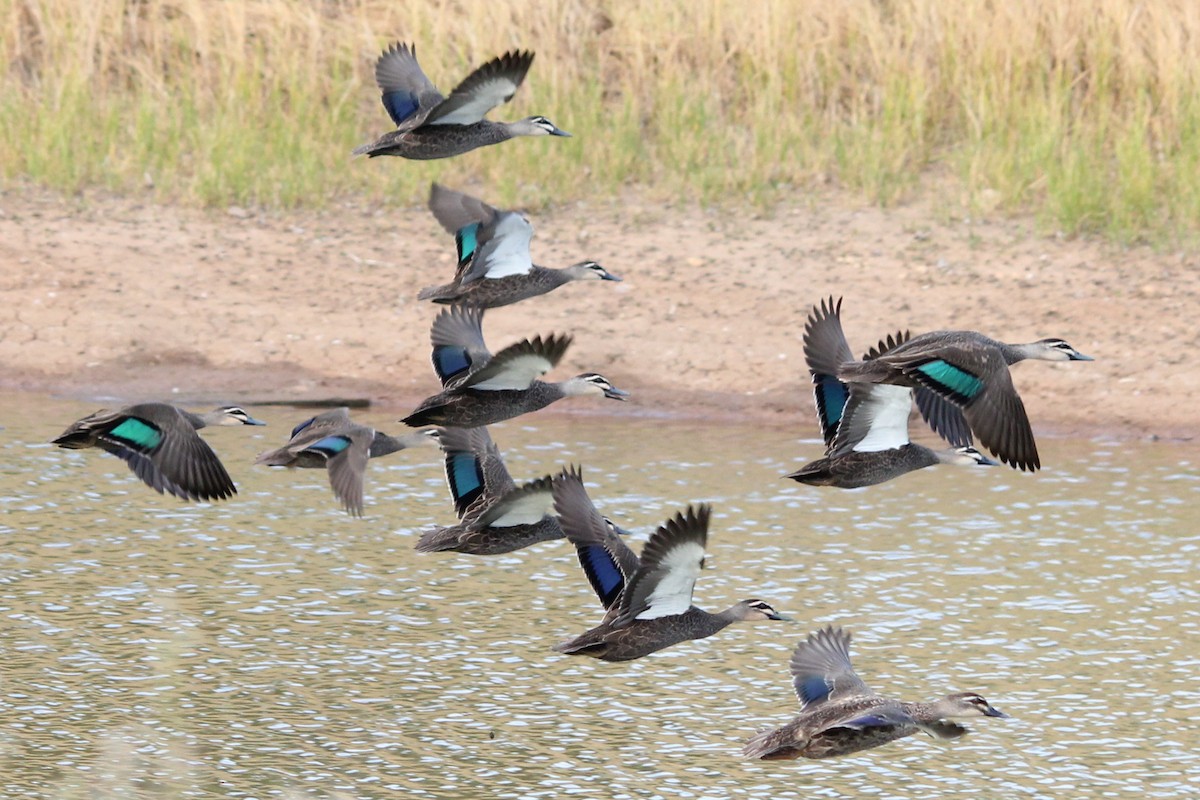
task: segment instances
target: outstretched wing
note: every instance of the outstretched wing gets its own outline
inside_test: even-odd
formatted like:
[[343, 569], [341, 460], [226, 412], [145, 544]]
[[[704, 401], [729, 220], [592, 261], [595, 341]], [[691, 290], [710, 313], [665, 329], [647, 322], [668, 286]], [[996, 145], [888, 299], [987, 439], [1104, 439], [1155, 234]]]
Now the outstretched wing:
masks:
[[[530, 246], [533, 230], [527, 219], [519, 212], [505, 211], [499, 213], [493, 222], [479, 226], [475, 234], [477, 242], [469, 264], [462, 273], [460, 283], [465, 285], [480, 279], [495, 279], [517, 275], [528, 274], [532, 269]], [[465, 258], [466, 247], [460, 243], [460, 257]]]
[[504, 463], [500, 452], [484, 426], [470, 429], [454, 428], [440, 428], [439, 442], [445, 454], [445, 468], [447, 481], [459, 519], [463, 518], [470, 507], [488, 503], [483, 498], [495, 498], [515, 489], [515, 485]]
[[474, 71], [456, 87], [447, 98], [431, 111], [424, 121], [425, 125], [468, 125], [480, 122], [491, 109], [509, 101], [522, 82], [534, 58], [533, 52], [511, 51], [486, 63]]
[[966, 360], [954, 359], [954, 353], [942, 353], [938, 357], [913, 360], [900, 365], [907, 377], [961, 409], [966, 422], [982, 444], [1002, 461], [1018, 469], [1036, 471], [1040, 466], [1040, 459], [1024, 405], [1012, 382], [1011, 374], [1002, 354], [996, 349], [973, 353], [969, 367]]
[[803, 708], [819, 704], [831, 699], [836, 701], [855, 696], [870, 696], [875, 694], [854, 671], [850, 661], [849, 648], [851, 635], [842, 629], [829, 626], [812, 634], [795, 649], [789, 665], [793, 678], [793, 686]]
[[534, 525], [552, 513], [553, 505], [552, 480], [551, 476], [544, 476], [505, 493], [492, 504], [472, 523], [479, 527], [509, 527], [521, 525]]
[[704, 504], [696, 507], [690, 507], [661, 525], [652, 535], [641, 555], [639, 567], [630, 580], [621, 600], [620, 613], [613, 624], [616, 628], [627, 625], [635, 619], [651, 619], [682, 614], [691, 607], [693, 589], [703, 565], [711, 507]]
[[477, 198], [448, 188], [433, 181], [430, 191], [428, 206], [439, 223], [447, 233], [454, 235], [467, 226], [473, 223], [486, 224], [495, 219], [498, 210]]
[[908, 422], [912, 406], [912, 391], [909, 387], [886, 384], [852, 383], [842, 419], [828, 453], [833, 457], [852, 451], [873, 452], [899, 448], [910, 443]]
[[554, 367], [561, 359], [572, 340], [572, 336], [553, 334], [544, 339], [540, 336], [522, 341], [501, 350], [482, 367], [473, 371], [453, 388], [487, 391], [527, 390], [533, 382]]
[[849, 394], [847, 385], [837, 379], [838, 365], [854, 360], [840, 322], [841, 298], [835, 300], [831, 297], [812, 309], [807, 320], [803, 337], [805, 357], [811, 376], [819, 421], [827, 448], [832, 445]]
[[382, 103], [398, 129], [409, 130], [422, 124], [429, 112], [442, 103], [444, 98], [423, 72], [415, 58], [415, 46], [396, 42], [386, 49], [376, 62], [375, 75], [376, 81], [382, 93]]
[[440, 312], [431, 326], [432, 362], [444, 388], [459, 381], [488, 362], [491, 357], [484, 342], [481, 328], [483, 309], [465, 306], [453, 306]]
[[917, 406], [923, 418], [933, 431], [954, 447], [964, 447], [973, 445], [973, 436], [961, 409], [952, 403], [925, 387], [918, 387], [914, 393]]
[[637, 570], [639, 559], [619, 536], [616, 527], [608, 522], [595, 508], [583, 485], [581, 470], [574, 467], [564, 470], [555, 478], [553, 486], [554, 508], [563, 532], [575, 546], [580, 565], [605, 609], [613, 608], [625, 587], [626, 582]]
[[366, 426], [351, 424], [342, 429], [338, 433], [327, 436], [309, 445], [305, 450], [325, 455], [328, 474], [332, 490], [347, 512], [354, 516], [363, 516], [364, 475], [369, 458], [369, 452], [374, 436], [374, 430]]

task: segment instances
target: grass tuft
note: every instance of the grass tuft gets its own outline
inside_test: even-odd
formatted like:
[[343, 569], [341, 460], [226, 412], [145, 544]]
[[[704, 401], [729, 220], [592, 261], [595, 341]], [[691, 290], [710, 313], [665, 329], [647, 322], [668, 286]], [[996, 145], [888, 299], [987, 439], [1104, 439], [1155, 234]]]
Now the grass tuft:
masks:
[[[662, 0], [641, 3], [493, 0], [256, 0], [250, 4], [188, 0], [10, 0], [0, 6], [0, 175], [71, 192], [97, 186], [201, 205], [312, 206], [351, 193], [379, 203], [419, 203], [430, 180], [485, 180], [495, 201], [534, 205], [544, 200], [613, 195], [632, 183], [661, 198], [767, 204], [812, 185], [834, 182], [885, 205], [951, 181], [978, 210], [1034, 211], [1046, 226], [1066, 233], [1097, 232], [1122, 240], [1165, 239], [1194, 233], [1200, 214], [1200, 66], [1193, 49], [1200, 36], [1200, 5], [1186, 0], [1061, 0], [892, 0], [802, 1]], [[373, 59], [392, 40], [414, 41], [429, 77], [446, 92], [474, 66], [510, 48], [531, 48], [538, 54], [526, 84], [495, 119], [546, 114], [575, 138], [522, 140], [436, 163], [351, 159], [349, 150], [390, 128], [372, 81]]]

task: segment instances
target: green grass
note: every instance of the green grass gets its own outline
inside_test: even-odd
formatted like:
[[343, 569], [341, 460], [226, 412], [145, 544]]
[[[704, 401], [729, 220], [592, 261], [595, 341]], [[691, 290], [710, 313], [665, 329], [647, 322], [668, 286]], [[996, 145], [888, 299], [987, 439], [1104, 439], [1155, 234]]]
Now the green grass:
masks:
[[[1193, 239], [1199, 222], [1200, 70], [1190, 42], [1200, 40], [1200, 14], [1134, 0], [1067, 0], [1063, 3], [926, 0], [808, 4], [777, 0], [751, 4], [720, 0], [604, 4], [565, 0], [536, 4], [471, 0], [223, 3], [101, 0], [0, 0], [0, 56], [9, 67], [0, 80], [0, 177], [71, 193], [97, 186], [120, 192], [153, 192], [155, 199], [201, 205], [318, 206], [348, 195], [383, 204], [409, 204], [424, 197], [429, 181], [482, 180], [492, 201], [525, 205], [615, 194], [630, 185], [663, 200], [768, 205], [830, 181], [885, 206], [930, 192], [964, 198], [973, 210], [1033, 213], [1047, 230], [1101, 234], [1121, 241]], [[372, 60], [386, 41], [416, 40], [423, 67], [445, 91], [479, 63], [512, 47], [534, 48], [539, 57], [513, 103], [492, 113], [502, 120], [543, 112], [575, 137], [519, 140], [442, 162], [351, 159], [349, 150], [390, 128], [372, 80]]]

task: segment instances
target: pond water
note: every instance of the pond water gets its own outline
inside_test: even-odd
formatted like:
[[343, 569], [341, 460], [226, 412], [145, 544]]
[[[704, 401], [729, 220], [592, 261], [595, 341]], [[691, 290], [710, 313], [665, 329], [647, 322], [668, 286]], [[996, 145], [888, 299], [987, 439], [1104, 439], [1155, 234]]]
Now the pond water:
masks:
[[[454, 520], [436, 448], [410, 450], [371, 462], [365, 519], [351, 519], [338, 508], [323, 473], [251, 467], [255, 454], [284, 442], [292, 426], [312, 411], [251, 407], [270, 427], [205, 430], [239, 487], [239, 496], [217, 505], [187, 504], [151, 492], [118, 460], [99, 451], [65, 451], [45, 443], [100, 404], [12, 395], [0, 401], [0, 797], [550, 798], [1062, 797], [1184, 798], [1200, 795], [1200, 612], [1200, 471], [1194, 446], [1041, 439], [1043, 473], [941, 467], [854, 492], [802, 486], [779, 477], [821, 452], [807, 419], [794, 430], [634, 419], [529, 416], [491, 429], [518, 483], [580, 462], [593, 500], [641, 543], [658, 523], [693, 501], [714, 503], [707, 568], [696, 587], [696, 604], [715, 611], [746, 597], [761, 597], [796, 621], [750, 623], [622, 665], [559, 655], [548, 648], [598, 623], [602, 613], [565, 541], [491, 558], [412, 551], [422, 529]], [[970, 735], [953, 743], [915, 737], [838, 760], [747, 762], [738, 755], [747, 737], [796, 715], [786, 661], [805, 635], [830, 622], [852, 630], [855, 668], [874, 689], [915, 701], [962, 689], [979, 691], [1012, 719], [969, 718]], [[365, 410], [355, 417], [393, 433], [397, 415]]]

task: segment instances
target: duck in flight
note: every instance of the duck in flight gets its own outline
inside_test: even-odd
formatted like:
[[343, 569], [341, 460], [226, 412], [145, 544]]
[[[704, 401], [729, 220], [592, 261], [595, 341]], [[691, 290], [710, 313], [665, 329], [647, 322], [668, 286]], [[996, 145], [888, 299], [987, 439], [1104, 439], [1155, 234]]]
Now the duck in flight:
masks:
[[150, 402], [131, 405], [116, 411], [103, 409], [73, 423], [51, 443], [67, 449], [99, 448], [124, 460], [140, 480], [160, 493], [166, 493], [188, 501], [211, 501], [230, 498], [237, 492], [233, 482], [217, 455], [197, 431], [207, 426], [266, 425], [238, 406], [220, 406], [213, 411], [197, 414], [167, 403]]
[[709, 505], [690, 506], [658, 527], [638, 557], [620, 538], [618, 528], [596, 511], [583, 485], [581, 471], [569, 468], [554, 478], [554, 503], [564, 535], [575, 545], [580, 564], [607, 612], [599, 625], [553, 648], [560, 653], [589, 656], [606, 661], [624, 661], [636, 659], [681, 642], [709, 637], [733, 623], [749, 620], [786, 620], [767, 603], [758, 599], [746, 599], [723, 611], [714, 614], [692, 605], [693, 587], [703, 565], [711, 510]]
[[870, 689], [854, 671], [850, 661], [849, 649], [851, 634], [831, 626], [812, 634], [795, 649], [789, 664], [795, 692], [801, 704], [800, 715], [784, 726], [756, 735], [746, 745], [743, 752], [747, 758], [774, 760], [803, 758], [818, 759], [845, 755], [876, 747], [922, 731], [937, 739], [956, 739], [966, 734], [968, 729], [946, 718], [968, 716], [1007, 717], [976, 692], [956, 692], [934, 702], [906, 702], [882, 696]]
[[478, 199], [433, 183], [428, 204], [441, 225], [455, 237], [458, 253], [458, 265], [452, 282], [420, 290], [417, 298], [443, 304], [467, 304], [484, 308], [495, 308], [547, 293], [567, 283], [578, 281], [621, 281], [594, 260], [586, 260], [561, 268], [549, 268], [533, 264], [530, 251], [533, 229], [526, 217], [517, 211], [496, 209]]
[[366, 155], [371, 158], [387, 155], [419, 160], [453, 157], [483, 146], [497, 144], [519, 136], [571, 136], [543, 116], [533, 116], [512, 122], [498, 122], [486, 119], [485, 115], [494, 108], [510, 100], [524, 79], [534, 57], [532, 52], [514, 50], [492, 59], [472, 72], [446, 96], [435, 87], [417, 63], [414, 45], [395, 43], [386, 49], [376, 62], [375, 75], [385, 109], [397, 127], [376, 140], [355, 149], [353, 155]]
[[[841, 301], [831, 298], [812, 309], [806, 324], [803, 341], [806, 360], [811, 374], [818, 417], [827, 449], [824, 457], [810, 462], [786, 477], [811, 485], [824, 485], [850, 489], [879, 484], [912, 471], [939, 464], [994, 466], [998, 463], [969, 445], [943, 450], [935, 450], [910, 440], [909, 423], [914, 391], [911, 387], [890, 384], [844, 383], [836, 377], [842, 363], [854, 360], [840, 322]], [[864, 356], [865, 361], [876, 358], [908, 340], [908, 332], [899, 332], [884, 339]]]

